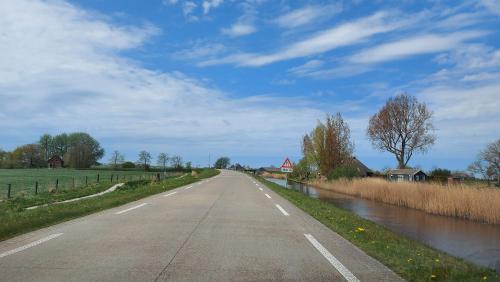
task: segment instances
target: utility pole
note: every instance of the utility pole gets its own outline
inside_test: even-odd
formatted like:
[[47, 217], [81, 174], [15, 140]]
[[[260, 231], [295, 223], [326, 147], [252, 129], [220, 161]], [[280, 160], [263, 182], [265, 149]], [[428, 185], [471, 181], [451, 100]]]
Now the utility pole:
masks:
[[208, 159], [208, 168], [211, 168], [211, 156], [209, 152]]

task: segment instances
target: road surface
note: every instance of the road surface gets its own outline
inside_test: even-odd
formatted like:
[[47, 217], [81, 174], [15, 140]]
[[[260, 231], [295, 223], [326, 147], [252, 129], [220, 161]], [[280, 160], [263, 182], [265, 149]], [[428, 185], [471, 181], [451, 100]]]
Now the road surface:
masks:
[[159, 194], [115, 208], [23, 235], [0, 243], [0, 280], [6, 281], [246, 281], [396, 281], [401, 279], [387, 268], [308, 215], [248, 176], [238, 172], [224, 171], [216, 177]]

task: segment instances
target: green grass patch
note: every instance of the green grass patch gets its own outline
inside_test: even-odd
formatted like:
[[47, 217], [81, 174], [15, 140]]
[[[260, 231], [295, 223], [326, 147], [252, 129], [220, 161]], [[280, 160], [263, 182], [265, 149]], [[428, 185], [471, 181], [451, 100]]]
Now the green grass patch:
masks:
[[379, 225], [340, 208], [331, 203], [309, 197], [300, 192], [284, 188], [260, 177], [255, 177], [262, 183], [337, 233], [357, 246], [369, 255], [378, 260], [403, 278], [409, 281], [500, 281], [500, 276], [494, 270], [477, 266], [473, 264], [434, 249], [395, 233]]
[[[0, 169], [0, 199], [7, 197], [7, 190], [8, 184], [11, 184], [11, 197], [22, 195], [35, 195], [35, 183], [38, 182], [38, 192], [41, 193], [54, 189], [56, 185], [56, 179], [58, 182], [58, 190], [65, 190], [78, 189], [86, 186], [85, 184], [90, 185], [111, 183], [111, 176], [113, 176], [113, 183], [123, 182], [127, 181], [136, 180], [143, 178], [149, 178], [158, 172], [149, 172], [137, 170], [87, 170], [65, 169], [54, 169], [40, 168], [38, 169]], [[96, 182], [99, 175], [99, 183]]]
[[[171, 177], [159, 182], [152, 182], [148, 180], [138, 180], [130, 181], [114, 192], [100, 196], [70, 203], [47, 206], [32, 210], [26, 210], [25, 207], [35, 204], [40, 204], [44, 203], [42, 198], [37, 200], [20, 198], [13, 200], [0, 202], [0, 241], [13, 237], [17, 235], [65, 221], [131, 202], [152, 195], [166, 191], [198, 181], [202, 179], [218, 175], [219, 171], [212, 169], [198, 170], [198, 175], [195, 177], [189, 174], [183, 177]], [[86, 193], [91, 194], [109, 188], [109, 183], [106, 187], [102, 186], [97, 186], [89, 189]], [[74, 198], [75, 194], [60, 196], [60, 199]], [[50, 199], [52, 200], [53, 195], [49, 195]]]

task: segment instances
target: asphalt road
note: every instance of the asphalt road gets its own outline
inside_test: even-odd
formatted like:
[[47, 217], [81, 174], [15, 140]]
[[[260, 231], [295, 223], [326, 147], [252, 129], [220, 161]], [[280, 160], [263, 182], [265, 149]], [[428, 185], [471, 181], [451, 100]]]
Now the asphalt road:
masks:
[[208, 180], [179, 188], [118, 207], [20, 236], [0, 243], [0, 281], [232, 281], [396, 281], [401, 280], [393, 272], [273, 192], [244, 174], [224, 170], [220, 175]]

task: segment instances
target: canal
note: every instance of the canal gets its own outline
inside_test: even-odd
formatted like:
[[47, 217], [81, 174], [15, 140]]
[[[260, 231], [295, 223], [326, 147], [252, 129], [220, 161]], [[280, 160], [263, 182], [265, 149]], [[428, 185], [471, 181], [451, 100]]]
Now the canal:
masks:
[[437, 249], [479, 265], [495, 269], [500, 274], [500, 226], [480, 223], [462, 219], [429, 214], [422, 211], [376, 202], [326, 190], [312, 187], [300, 183], [290, 182], [287, 186], [285, 180], [268, 178], [268, 180], [286, 188], [300, 191], [309, 196], [329, 202], [340, 208], [353, 212], [361, 217], [380, 224], [393, 231]]

